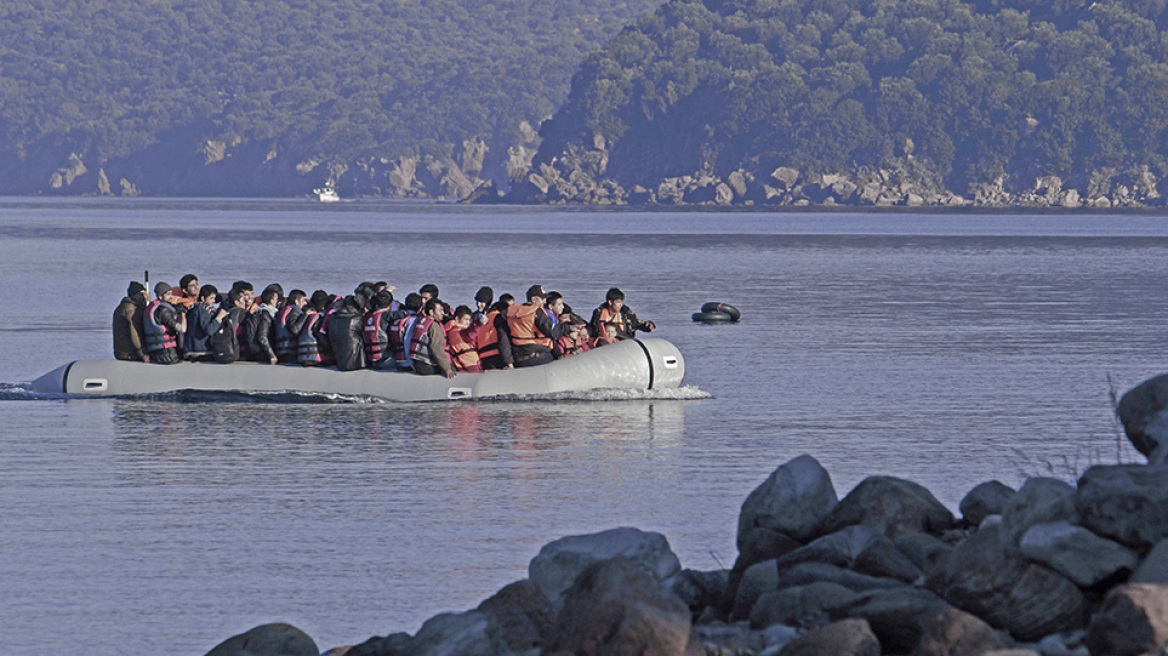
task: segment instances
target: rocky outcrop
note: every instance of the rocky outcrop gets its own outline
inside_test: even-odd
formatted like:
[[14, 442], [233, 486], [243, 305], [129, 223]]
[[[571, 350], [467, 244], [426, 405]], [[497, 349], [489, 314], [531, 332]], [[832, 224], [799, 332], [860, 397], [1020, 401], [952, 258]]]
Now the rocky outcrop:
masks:
[[[683, 570], [664, 536], [627, 527], [563, 538], [544, 546], [529, 564], [529, 578], [508, 585], [470, 612], [441, 614], [427, 621], [415, 636], [399, 632], [328, 652], [334, 656], [510, 656], [514, 654], [658, 654], [662, 656], [821, 654], [911, 654], [915, 656], [1053, 655], [1150, 654], [1168, 647], [1168, 467], [1155, 465], [1098, 465], [1087, 470], [1075, 486], [1050, 478], [1030, 478], [1015, 492], [995, 481], [975, 488], [962, 502], [965, 518], [960, 526], [925, 488], [900, 478], [869, 476], [838, 503], [827, 472], [810, 456], [802, 456], [777, 467], [742, 505], [738, 523], [739, 558], [731, 572]], [[288, 625], [267, 625], [228, 640], [211, 652], [214, 656], [259, 656], [290, 643], [307, 655], [312, 641]]]

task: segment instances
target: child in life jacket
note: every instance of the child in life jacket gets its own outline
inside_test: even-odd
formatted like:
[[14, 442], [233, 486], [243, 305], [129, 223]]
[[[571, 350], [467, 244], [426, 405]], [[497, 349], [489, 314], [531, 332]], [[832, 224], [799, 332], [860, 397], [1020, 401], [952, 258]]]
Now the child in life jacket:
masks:
[[619, 341], [618, 334], [618, 325], [613, 322], [606, 322], [602, 325], [604, 334], [594, 339], [592, 343], [593, 348], [615, 343]]
[[569, 323], [568, 333], [557, 340], [558, 352], [560, 358], [581, 353], [590, 350], [587, 326], [586, 322], [580, 317], [571, 317], [568, 319]]

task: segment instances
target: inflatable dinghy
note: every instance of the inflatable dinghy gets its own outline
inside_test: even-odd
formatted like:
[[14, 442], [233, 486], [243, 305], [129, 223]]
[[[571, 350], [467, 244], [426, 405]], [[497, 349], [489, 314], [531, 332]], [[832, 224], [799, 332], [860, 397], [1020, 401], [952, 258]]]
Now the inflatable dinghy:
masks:
[[684, 361], [678, 349], [666, 340], [655, 338], [625, 340], [540, 366], [478, 373], [460, 373], [453, 378], [374, 369], [341, 372], [332, 367], [302, 367], [298, 365], [271, 365], [247, 362], [228, 364], [182, 362], [173, 366], [114, 360], [78, 360], [55, 369], [32, 383], [32, 391], [98, 397], [154, 394], [186, 390], [248, 392], [293, 392], [363, 396], [401, 402], [465, 399], [513, 395], [536, 395], [577, 392], [599, 389], [623, 389], [644, 390], [679, 387], [684, 375]]

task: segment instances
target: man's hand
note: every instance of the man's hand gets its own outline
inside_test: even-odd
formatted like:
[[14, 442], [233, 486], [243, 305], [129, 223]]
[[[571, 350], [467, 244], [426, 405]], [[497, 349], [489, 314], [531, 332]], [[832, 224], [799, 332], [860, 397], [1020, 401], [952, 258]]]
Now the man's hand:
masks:
[[444, 374], [446, 378], [453, 378], [456, 376], [456, 372], [453, 370], [448, 370], [444, 372]]

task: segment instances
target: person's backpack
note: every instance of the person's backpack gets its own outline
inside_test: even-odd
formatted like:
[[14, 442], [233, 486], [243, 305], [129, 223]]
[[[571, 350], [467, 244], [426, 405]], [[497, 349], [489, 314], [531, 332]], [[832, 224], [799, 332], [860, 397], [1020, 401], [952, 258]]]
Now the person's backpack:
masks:
[[226, 318], [220, 322], [219, 328], [208, 337], [208, 348], [213, 354], [216, 362], [226, 364], [234, 363], [240, 358], [239, 344], [236, 338], [235, 327], [230, 319]]

